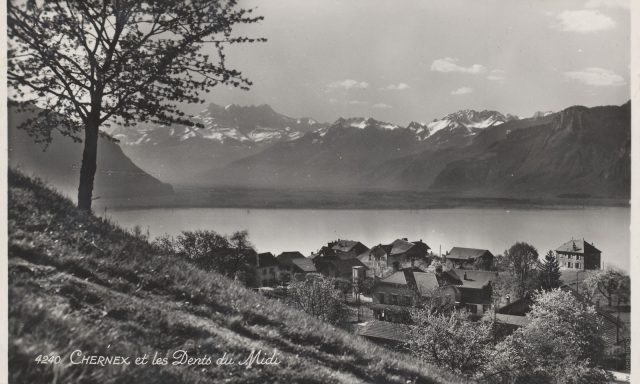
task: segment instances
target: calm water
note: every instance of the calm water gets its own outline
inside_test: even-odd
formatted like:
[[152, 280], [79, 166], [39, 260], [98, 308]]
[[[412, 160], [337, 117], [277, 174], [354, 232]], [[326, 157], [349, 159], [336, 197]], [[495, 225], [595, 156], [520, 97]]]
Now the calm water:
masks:
[[245, 229], [249, 231], [250, 239], [259, 252], [299, 251], [307, 255], [334, 239], [356, 239], [370, 247], [379, 243], [388, 243], [398, 238], [407, 237], [411, 240], [423, 239], [437, 254], [441, 246], [443, 252], [457, 246], [488, 249], [495, 254], [499, 254], [517, 241], [525, 241], [535, 246], [541, 255], [573, 238], [584, 238], [601, 250], [605, 264], [616, 266], [628, 271], [630, 262], [630, 209], [614, 207], [554, 210], [446, 209], [410, 210], [388, 210], [238, 209], [198, 208], [118, 210], [110, 210], [106, 215], [128, 229], [138, 224], [154, 237], [167, 233], [173, 235], [183, 230], [207, 229], [230, 235], [234, 230]]

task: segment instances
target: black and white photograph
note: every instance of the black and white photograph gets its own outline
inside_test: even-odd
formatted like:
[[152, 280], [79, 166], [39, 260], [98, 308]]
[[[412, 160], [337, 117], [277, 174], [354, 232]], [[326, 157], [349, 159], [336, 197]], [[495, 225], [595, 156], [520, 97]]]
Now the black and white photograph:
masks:
[[632, 104], [640, 93], [634, 0], [8, 0], [0, 6], [2, 17], [2, 195], [1, 282], [0, 383], [155, 383], [394, 383], [599, 384], [632, 382], [632, 295], [634, 234], [636, 134], [632, 135]]

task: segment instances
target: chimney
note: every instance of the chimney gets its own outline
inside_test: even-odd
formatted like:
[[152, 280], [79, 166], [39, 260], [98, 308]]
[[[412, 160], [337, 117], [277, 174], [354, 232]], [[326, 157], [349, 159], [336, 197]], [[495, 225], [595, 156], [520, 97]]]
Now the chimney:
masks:
[[402, 238], [402, 240], [407, 241], [408, 241], [408, 238], [404, 237], [406, 238]]
[[465, 280], [468, 280], [467, 273], [465, 272], [463, 276], [464, 281]]
[[506, 303], [509, 304], [510, 304], [510, 297], [508, 294], [506, 297]]
[[412, 268], [415, 267], [415, 258], [411, 258], [411, 266]]
[[256, 254], [256, 268], [259, 268], [260, 266], [259, 259], [259, 255], [256, 251], [255, 256]]

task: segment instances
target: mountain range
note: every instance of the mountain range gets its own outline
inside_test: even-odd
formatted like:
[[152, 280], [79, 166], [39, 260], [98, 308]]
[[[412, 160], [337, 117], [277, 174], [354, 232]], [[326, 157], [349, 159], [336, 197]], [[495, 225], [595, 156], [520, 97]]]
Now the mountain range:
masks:
[[320, 129], [325, 125], [308, 118], [291, 118], [276, 112], [268, 105], [250, 106], [229, 105], [223, 107], [212, 103], [193, 118], [194, 123], [200, 125], [191, 127], [178, 125], [169, 127], [146, 124], [140, 124], [133, 128], [123, 128], [117, 127], [107, 132], [119, 141], [123, 150], [131, 159], [153, 175], [165, 181], [178, 184], [193, 183], [195, 175], [213, 168], [220, 168], [234, 161], [259, 152], [275, 143], [295, 140], [316, 129]]
[[331, 125], [309, 133], [300, 138], [274, 144], [258, 153], [236, 160], [221, 168], [212, 169], [199, 175], [198, 180], [204, 185], [229, 185], [276, 188], [419, 190], [426, 190], [466, 196], [547, 197], [567, 196], [628, 197], [630, 192], [630, 101], [624, 105], [588, 108], [576, 106], [555, 113], [539, 112], [528, 118], [519, 118], [494, 111], [460, 111], [429, 123], [412, 122], [406, 127], [370, 119], [357, 118], [339, 119]]
[[[117, 184], [96, 184], [101, 188], [148, 188], [155, 191], [169, 191], [158, 179], [178, 186], [324, 190], [345, 191], [424, 191], [441, 193], [445, 196], [486, 197], [597, 197], [628, 198], [630, 194], [630, 101], [621, 106], [584, 107], [575, 105], [558, 112], [541, 111], [526, 119], [494, 111], [461, 110], [430, 122], [412, 122], [405, 126], [363, 117], [340, 118], [330, 125], [307, 118], [292, 118], [276, 112], [269, 106], [209, 105], [192, 119], [201, 127], [139, 125], [132, 127], [111, 129], [108, 133], [120, 142], [120, 147], [106, 139], [99, 153], [120, 158], [130, 168], [149, 175]], [[21, 151], [13, 139], [12, 163], [28, 163], [25, 152], [35, 152], [32, 144]], [[55, 162], [39, 161], [47, 175], [55, 174], [59, 168], [68, 169], [70, 165], [54, 166]], [[72, 150], [79, 153], [72, 158], [79, 160], [80, 145], [73, 148], [64, 147], [58, 156]], [[112, 160], [98, 163], [119, 164]], [[75, 172], [71, 185], [75, 186]]]

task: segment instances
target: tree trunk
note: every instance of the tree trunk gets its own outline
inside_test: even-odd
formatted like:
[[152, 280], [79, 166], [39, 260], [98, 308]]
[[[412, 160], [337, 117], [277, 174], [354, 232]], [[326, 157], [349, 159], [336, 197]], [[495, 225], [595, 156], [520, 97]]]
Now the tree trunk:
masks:
[[95, 173], [97, 168], [98, 126], [98, 118], [90, 117], [88, 122], [85, 127], [85, 133], [84, 146], [80, 174], [78, 193], [78, 208], [84, 211], [91, 211], [92, 197]]

